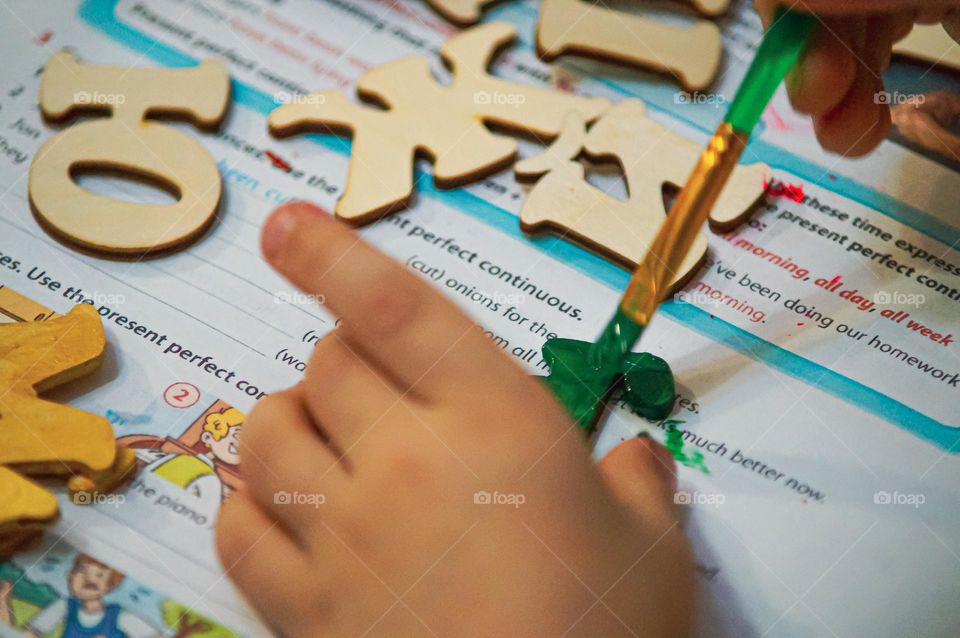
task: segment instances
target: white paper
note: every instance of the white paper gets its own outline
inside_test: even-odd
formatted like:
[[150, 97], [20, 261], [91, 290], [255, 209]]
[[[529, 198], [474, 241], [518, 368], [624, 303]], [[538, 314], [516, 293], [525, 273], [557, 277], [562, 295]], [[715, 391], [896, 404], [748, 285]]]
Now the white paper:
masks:
[[[773, 195], [751, 223], [725, 237], [709, 233], [709, 261], [680, 299], [666, 304], [644, 336], [642, 348], [670, 362], [682, 397], [674, 414], [691, 450], [701, 450], [707, 470], [680, 467], [685, 529], [695, 543], [703, 593], [700, 636], [914, 635], [955, 636], [960, 625], [960, 480], [960, 404], [957, 308], [960, 271], [956, 218], [960, 178], [954, 167], [889, 140], [871, 157], [854, 161], [828, 156], [813, 145], [810, 127], [779, 94], [747, 154], [749, 161], [767, 161], [780, 183], [802, 187], [806, 202]], [[275, 275], [258, 255], [258, 227], [276, 204], [303, 197], [331, 210], [341, 194], [349, 159], [347, 142], [335, 137], [271, 139], [264, 123], [272, 103], [299, 91], [339, 88], [349, 93], [362, 71], [405, 55], [424, 55], [442, 79], [438, 48], [455, 30], [421, 3], [364, 0], [208, 1], [82, 0], [76, 3], [12, 2], [0, 30], [5, 66], [0, 98], [0, 282], [60, 313], [86, 298], [101, 308], [110, 348], [105, 369], [55, 396], [109, 417], [119, 437], [140, 437], [145, 462], [191, 447], [207, 412], [251, 408], [256, 397], [295, 383], [317, 340], [336, 320]], [[28, 206], [26, 173], [34, 151], [58, 129], [42, 122], [37, 107], [38, 74], [50, 53], [69, 45], [85, 63], [181, 67], [207, 56], [223, 59], [236, 83], [228, 122], [217, 134], [173, 124], [202, 143], [219, 163], [226, 194], [220, 221], [202, 240], [173, 255], [132, 263], [86, 256], [55, 241], [39, 227]], [[364, 237], [444, 290], [532, 373], [547, 373], [538, 351], [548, 333], [590, 340], [600, 331], [629, 276], [624, 270], [562, 240], [524, 237], [516, 219], [526, 191], [505, 171], [459, 191], [437, 191], [426, 177], [411, 209], [361, 231]], [[154, 472], [142, 472], [120, 506], [76, 507], [65, 500], [56, 537], [72, 551], [89, 551], [131, 578], [247, 636], [265, 633], [222, 575], [213, 548], [210, 504]], [[706, 140], [732, 95], [759, 36], [759, 22], [742, 1], [720, 23], [726, 28], [727, 64], [712, 100], [690, 104], [663, 78], [576, 59], [546, 66], [531, 51], [536, 2], [498, 4], [489, 18], [514, 22], [521, 42], [493, 64], [495, 75], [544, 86], [560, 81], [582, 93], [645, 100], [652, 118], [700, 143]], [[643, 429], [662, 441], [671, 423], [650, 423], [617, 409], [597, 439], [597, 457]], [[551, 306], [497, 277], [512, 272], [563, 303]], [[199, 395], [190, 407], [174, 407], [164, 396], [191, 386]], [[454, 241], [465, 251], [455, 255], [424, 239], [427, 233]], [[279, 170], [264, 150], [282, 158], [293, 170]], [[125, 182], [109, 188], [143, 195]], [[132, 331], [131, 322], [148, 326], [145, 335]], [[190, 363], [194, 353], [214, 368]]]

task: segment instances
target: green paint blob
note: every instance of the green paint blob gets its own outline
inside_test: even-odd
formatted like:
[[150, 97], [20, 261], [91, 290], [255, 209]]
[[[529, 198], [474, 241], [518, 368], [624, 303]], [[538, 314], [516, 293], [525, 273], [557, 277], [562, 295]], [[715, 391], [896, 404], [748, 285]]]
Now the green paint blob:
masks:
[[577, 425], [588, 432], [592, 432], [606, 400], [613, 392], [622, 392], [622, 398], [632, 410], [649, 419], [664, 419], [672, 410], [675, 394], [675, 386], [672, 372], [665, 361], [651, 354], [631, 352], [631, 348], [643, 331], [643, 327], [633, 322], [619, 308], [596, 343], [567, 339], [550, 339], [544, 345], [542, 351], [544, 359], [550, 368], [550, 374], [544, 381], [574, 420]]
[[668, 364], [664, 360], [649, 353], [629, 353], [625, 358], [623, 372], [622, 399], [633, 412], [647, 419], [658, 420], [666, 417], [672, 410], [676, 396], [674, 379]]
[[704, 463], [704, 457], [702, 453], [694, 451], [692, 455], [687, 455], [684, 451], [683, 431], [675, 427], [684, 421], [673, 420], [669, 420], [664, 423], [666, 431], [666, 437], [665, 446], [677, 462], [691, 468], [698, 470], [709, 476], [710, 472]]

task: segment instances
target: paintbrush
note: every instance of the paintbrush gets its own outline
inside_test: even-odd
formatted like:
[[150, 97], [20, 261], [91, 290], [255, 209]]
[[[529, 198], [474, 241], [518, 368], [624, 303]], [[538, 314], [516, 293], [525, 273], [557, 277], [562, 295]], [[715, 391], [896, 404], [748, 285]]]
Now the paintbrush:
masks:
[[781, 9], [767, 31], [726, 115], [711, 138], [644, 257], [640, 261], [616, 310], [597, 342], [591, 343], [565, 339], [554, 339], [544, 345], [544, 359], [552, 368], [547, 383], [578, 424], [588, 430], [592, 428], [611, 389], [627, 375], [639, 376], [634, 388], [627, 387], [625, 393], [635, 393], [631, 405], [645, 416], [664, 418], [673, 404], [673, 378], [666, 364], [654, 356], [630, 352], [666, 295], [670, 285], [739, 160], [753, 130], [770, 100], [787, 73], [796, 63], [804, 49], [816, 22], [814, 15]]

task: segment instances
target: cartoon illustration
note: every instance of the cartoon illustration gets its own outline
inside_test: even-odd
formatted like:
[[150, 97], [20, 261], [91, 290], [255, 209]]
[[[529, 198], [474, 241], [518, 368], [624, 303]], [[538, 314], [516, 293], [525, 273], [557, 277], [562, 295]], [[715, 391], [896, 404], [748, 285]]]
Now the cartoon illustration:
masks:
[[[69, 596], [52, 602], [26, 622], [23, 628], [27, 636], [35, 636], [67, 638], [143, 638], [161, 635], [157, 630], [135, 615], [122, 609], [118, 604], [104, 602], [103, 597], [119, 587], [125, 578], [123, 574], [85, 554], [77, 554], [67, 578]], [[7, 582], [8, 587], [0, 589], [0, 607], [11, 609], [10, 595], [14, 587]], [[6, 591], [6, 600], [2, 597]]]
[[57, 600], [60, 595], [50, 586], [33, 582], [25, 576], [24, 570], [14, 563], [0, 564], [0, 624], [22, 629], [27, 619], [32, 618], [42, 609]]
[[230, 630], [213, 622], [185, 606], [172, 600], [168, 600], [161, 604], [161, 611], [164, 622], [176, 632], [172, 638], [236, 638], [236, 634]]
[[204, 509], [212, 514], [216, 513], [220, 505], [240, 483], [237, 467], [239, 462], [238, 443], [246, 414], [218, 399], [206, 410], [177, 438], [168, 437], [162, 438], [150, 435], [134, 435], [123, 437], [117, 442], [137, 450], [138, 456], [145, 466], [144, 470], [165, 479], [201, 499]]
[[238, 437], [245, 417], [243, 413], [234, 408], [227, 408], [220, 412], [208, 413], [204, 418], [200, 440], [209, 452], [194, 455], [173, 453], [165, 455], [149, 464], [147, 470], [189, 491], [200, 498], [205, 498], [211, 494], [220, 499], [223, 495], [224, 487], [216, 472], [215, 460], [232, 465], [239, 464]]
[[163, 636], [173, 638], [237, 638], [237, 633], [183, 605], [143, 586], [114, 568], [87, 554], [79, 553], [61, 540], [48, 539], [45, 545], [6, 563], [0, 563], [0, 634], [6, 635], [1, 628], [7, 626], [32, 638], [141, 638]]

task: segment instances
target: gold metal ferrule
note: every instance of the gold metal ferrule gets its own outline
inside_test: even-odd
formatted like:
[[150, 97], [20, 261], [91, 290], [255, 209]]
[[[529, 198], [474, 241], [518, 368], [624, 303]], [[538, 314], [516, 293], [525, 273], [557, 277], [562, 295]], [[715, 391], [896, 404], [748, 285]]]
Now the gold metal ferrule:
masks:
[[644, 257], [635, 270], [621, 303], [621, 310], [641, 327], [649, 323], [657, 307], [663, 300], [674, 276], [680, 267], [735, 167], [750, 136], [735, 129], [729, 124], [723, 121], [714, 133]]

